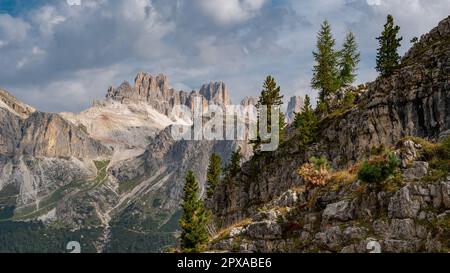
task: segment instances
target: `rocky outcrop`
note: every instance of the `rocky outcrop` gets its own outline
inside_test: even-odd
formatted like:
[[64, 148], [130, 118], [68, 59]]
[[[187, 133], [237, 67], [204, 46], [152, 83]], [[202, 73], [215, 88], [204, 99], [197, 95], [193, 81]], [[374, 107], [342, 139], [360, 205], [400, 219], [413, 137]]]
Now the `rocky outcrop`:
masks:
[[[367, 184], [356, 179], [351, 183], [340, 184], [336, 181], [322, 188], [307, 189], [298, 187], [288, 191], [266, 204], [260, 204], [258, 210], [247, 215], [246, 219], [235, 222], [234, 226], [225, 233], [221, 233], [210, 243], [211, 250], [245, 252], [295, 252], [308, 253], [312, 252], [337, 253], [366, 253], [373, 251], [388, 252], [404, 252], [408, 253], [423, 252], [447, 252], [450, 248], [450, 176], [433, 182], [426, 182], [418, 177], [410, 180], [406, 177], [407, 184], [398, 184], [393, 180], [389, 180], [381, 185]], [[406, 170], [415, 167], [405, 167]]]
[[286, 120], [288, 124], [290, 124], [294, 121], [296, 112], [297, 113], [300, 113], [304, 104], [303, 98], [300, 96], [294, 96], [293, 98], [292, 96], [288, 104], [286, 115]]

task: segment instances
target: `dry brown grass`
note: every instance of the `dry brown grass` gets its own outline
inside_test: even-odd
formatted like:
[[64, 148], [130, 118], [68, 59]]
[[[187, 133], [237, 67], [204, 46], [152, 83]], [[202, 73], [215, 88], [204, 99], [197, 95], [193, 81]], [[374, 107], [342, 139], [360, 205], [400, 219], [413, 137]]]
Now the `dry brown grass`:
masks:
[[308, 184], [308, 185], [313, 187], [316, 186], [324, 186], [328, 182], [331, 177], [330, 172], [325, 168], [321, 168], [317, 169], [314, 163], [307, 163], [303, 165], [302, 165], [298, 171], [298, 173]]
[[248, 225], [253, 222], [251, 218], [247, 218], [234, 224], [233, 225], [219, 231], [214, 239], [219, 241], [225, 239], [229, 237], [230, 233], [233, 228], [243, 227]]

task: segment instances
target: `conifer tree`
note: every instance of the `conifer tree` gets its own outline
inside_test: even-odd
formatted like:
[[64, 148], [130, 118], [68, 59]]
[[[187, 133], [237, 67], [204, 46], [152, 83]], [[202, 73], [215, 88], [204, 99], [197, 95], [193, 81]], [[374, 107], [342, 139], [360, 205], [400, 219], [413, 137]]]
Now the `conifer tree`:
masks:
[[231, 177], [235, 176], [240, 170], [241, 168], [241, 163], [243, 156], [241, 152], [241, 147], [239, 147], [232, 153], [229, 164], [226, 167], [225, 172], [226, 176]]
[[400, 27], [394, 24], [394, 19], [392, 15], [387, 15], [387, 22], [384, 26], [384, 29], [380, 37], [376, 38], [379, 40], [379, 46], [376, 61], [377, 62], [376, 69], [383, 76], [388, 76], [392, 74], [395, 69], [397, 69], [400, 63], [400, 56], [398, 53], [398, 49], [401, 45], [402, 37], [398, 37]]
[[197, 252], [201, 250], [201, 246], [208, 241], [208, 235], [206, 229], [206, 225], [208, 221], [203, 202], [199, 199], [198, 192], [199, 191], [198, 184], [192, 171], [189, 171], [186, 176], [185, 180], [184, 193], [182, 204], [183, 214], [179, 222], [181, 229], [182, 227], [181, 240], [181, 248], [183, 252]]
[[348, 86], [353, 84], [356, 79], [356, 73], [357, 67], [360, 61], [360, 54], [358, 51], [358, 47], [356, 41], [355, 35], [351, 32], [349, 32], [346, 37], [342, 49], [339, 53], [339, 79], [340, 87], [344, 86]]
[[211, 198], [217, 185], [219, 184], [222, 170], [221, 167], [222, 162], [221, 158], [217, 153], [213, 153], [210, 158], [209, 164], [207, 172], [207, 198]]
[[331, 27], [328, 21], [326, 19], [321, 26], [321, 29], [317, 36], [317, 52], [312, 52], [316, 63], [313, 69], [313, 77], [311, 83], [311, 85], [314, 89], [319, 90], [319, 101], [324, 103], [327, 96], [335, 92], [339, 87], [338, 53], [334, 50], [335, 40], [332, 35], [331, 31]]
[[[259, 114], [263, 106], [267, 106], [267, 128], [269, 132], [271, 132], [272, 126], [272, 122], [271, 118], [272, 112], [272, 106], [276, 106], [280, 108], [283, 103], [283, 96], [280, 94], [281, 90], [280, 86], [278, 86], [273, 76], [267, 76], [263, 86], [263, 89], [259, 98], [258, 102], [256, 106]], [[257, 140], [251, 141], [255, 153], [259, 150], [259, 146], [263, 143], [259, 134], [259, 123], [260, 121], [258, 117], [258, 121], [257, 125], [258, 129], [257, 134]], [[284, 114], [280, 111], [279, 123], [280, 135], [283, 135], [283, 130], [285, 126], [285, 118]]]
[[298, 129], [300, 141], [301, 145], [304, 147], [312, 143], [317, 140], [317, 119], [311, 105], [310, 97], [307, 94], [305, 97], [305, 102], [301, 112], [296, 114], [294, 122], [294, 126]]

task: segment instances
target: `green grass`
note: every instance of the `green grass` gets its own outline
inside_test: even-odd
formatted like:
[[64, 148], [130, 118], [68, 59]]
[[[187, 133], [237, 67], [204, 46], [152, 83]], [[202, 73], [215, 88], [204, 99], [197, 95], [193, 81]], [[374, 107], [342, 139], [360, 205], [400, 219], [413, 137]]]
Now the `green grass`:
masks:
[[34, 219], [39, 217], [40, 216], [44, 215], [53, 209], [56, 205], [56, 203], [52, 203], [44, 207], [40, 207], [39, 209], [32, 211], [22, 212], [19, 214], [15, 213], [17, 214], [9, 220], [15, 221], [29, 219]]
[[126, 193], [131, 191], [145, 179], [145, 177], [144, 176], [140, 176], [133, 179], [129, 180], [125, 182], [121, 182], [118, 190], [120, 195], [121, 194]]
[[72, 190], [81, 185], [81, 182], [77, 181], [78, 182], [73, 182], [61, 187], [56, 190], [51, 194], [50, 195], [39, 202], [39, 208], [45, 207], [50, 205], [55, 204], [59, 201], [65, 196], [71, 192], [71, 190]]
[[88, 183], [92, 185], [86, 190], [84, 191], [90, 191], [94, 189], [95, 189], [101, 185], [106, 181], [108, 177], [107, 168], [110, 162], [111, 161], [94, 161], [94, 163], [97, 169], [97, 175], [95, 179], [91, 181]]

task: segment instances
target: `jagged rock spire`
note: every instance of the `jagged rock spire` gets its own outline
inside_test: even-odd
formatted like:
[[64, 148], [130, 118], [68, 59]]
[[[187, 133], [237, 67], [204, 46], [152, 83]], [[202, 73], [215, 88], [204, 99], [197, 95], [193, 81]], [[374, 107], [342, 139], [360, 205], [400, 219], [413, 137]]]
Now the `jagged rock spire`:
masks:
[[126, 81], [117, 88], [110, 87], [106, 96], [107, 100], [112, 100], [124, 103], [131, 102], [145, 102], [163, 114], [168, 115], [175, 105], [185, 105], [189, 107], [193, 106], [193, 98], [200, 96], [202, 99], [203, 105], [214, 104], [223, 106], [231, 103], [227, 86], [223, 82], [219, 82], [204, 84], [199, 91], [193, 91], [189, 93], [184, 91], [177, 91], [170, 87], [168, 77], [162, 74], [155, 76], [141, 72], [136, 75], [134, 87]]

